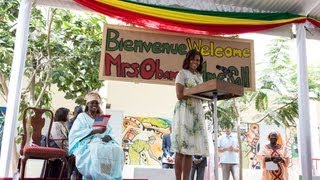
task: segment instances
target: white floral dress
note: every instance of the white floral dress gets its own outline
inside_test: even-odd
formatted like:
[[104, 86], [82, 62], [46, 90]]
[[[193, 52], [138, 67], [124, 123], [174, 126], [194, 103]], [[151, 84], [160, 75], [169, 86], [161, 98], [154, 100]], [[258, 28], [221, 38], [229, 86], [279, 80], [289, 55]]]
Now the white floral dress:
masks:
[[[172, 150], [179, 153], [189, 155], [199, 155], [208, 157], [209, 155], [208, 138], [205, 121], [203, 109], [202, 100], [194, 98], [189, 98], [186, 100], [180, 100], [176, 103], [174, 111], [174, 116], [172, 126], [172, 133], [171, 137], [172, 145]], [[187, 70], [182, 69], [177, 75], [175, 83], [181, 84], [186, 88], [190, 88], [202, 83], [202, 76], [199, 72], [194, 74]]]

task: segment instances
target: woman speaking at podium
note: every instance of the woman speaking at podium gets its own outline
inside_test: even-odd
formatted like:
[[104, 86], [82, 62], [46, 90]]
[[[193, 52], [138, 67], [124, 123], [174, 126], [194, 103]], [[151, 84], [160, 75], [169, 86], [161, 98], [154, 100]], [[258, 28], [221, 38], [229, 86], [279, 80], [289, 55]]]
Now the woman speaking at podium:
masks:
[[208, 157], [209, 155], [208, 139], [206, 127], [205, 122], [202, 100], [185, 96], [183, 94], [184, 88], [191, 88], [203, 83], [202, 74], [202, 69], [203, 57], [199, 51], [193, 49], [188, 52], [183, 62], [182, 68], [179, 72], [176, 77], [175, 83], [176, 87], [176, 93], [178, 100], [175, 106], [174, 113], [173, 123], [172, 128], [173, 129], [171, 138], [172, 144], [172, 150], [176, 152], [175, 161], [175, 172], [177, 180], [181, 180], [181, 176], [183, 175], [183, 180], [188, 180], [192, 163], [192, 155], [198, 155]]

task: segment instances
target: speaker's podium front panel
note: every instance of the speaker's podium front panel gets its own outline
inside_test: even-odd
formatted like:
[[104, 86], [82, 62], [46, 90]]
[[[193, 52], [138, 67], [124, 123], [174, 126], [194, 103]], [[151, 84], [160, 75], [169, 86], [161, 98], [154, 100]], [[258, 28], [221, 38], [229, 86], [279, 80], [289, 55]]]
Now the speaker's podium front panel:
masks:
[[184, 95], [187, 96], [194, 97], [206, 100], [212, 100], [214, 94], [217, 95], [217, 99], [220, 100], [224, 100], [233, 98], [243, 96], [244, 92], [244, 88], [241, 86], [224, 81], [216, 79], [212, 79], [212, 80], [207, 81], [192, 88], [184, 89]]

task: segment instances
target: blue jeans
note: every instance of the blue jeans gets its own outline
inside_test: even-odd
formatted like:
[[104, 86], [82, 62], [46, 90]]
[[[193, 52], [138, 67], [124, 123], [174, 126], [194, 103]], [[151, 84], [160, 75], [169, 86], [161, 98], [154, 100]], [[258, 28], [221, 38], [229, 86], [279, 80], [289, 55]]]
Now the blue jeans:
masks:
[[194, 180], [195, 173], [197, 172], [196, 180], [202, 180], [204, 179], [205, 167], [206, 166], [192, 166], [190, 174], [190, 180]]

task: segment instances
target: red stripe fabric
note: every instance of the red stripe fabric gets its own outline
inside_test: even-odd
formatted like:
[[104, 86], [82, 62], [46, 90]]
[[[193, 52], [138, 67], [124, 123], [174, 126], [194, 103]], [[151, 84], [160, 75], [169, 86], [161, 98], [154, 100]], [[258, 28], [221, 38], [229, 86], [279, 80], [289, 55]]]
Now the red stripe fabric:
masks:
[[320, 28], [320, 22], [317, 20], [310, 18], [308, 18], [309, 23], [310, 22], [315, 26], [319, 28]]

